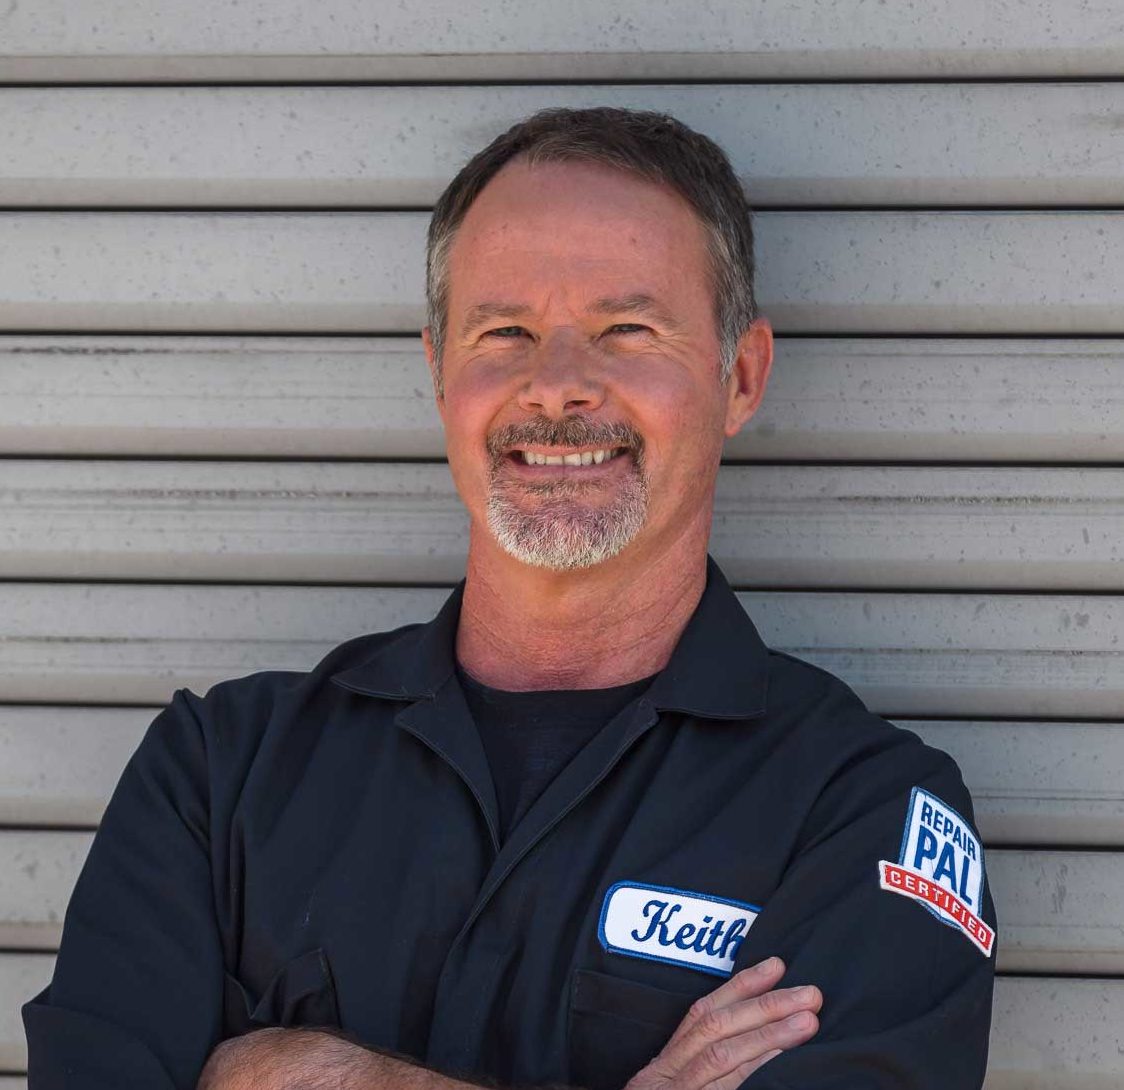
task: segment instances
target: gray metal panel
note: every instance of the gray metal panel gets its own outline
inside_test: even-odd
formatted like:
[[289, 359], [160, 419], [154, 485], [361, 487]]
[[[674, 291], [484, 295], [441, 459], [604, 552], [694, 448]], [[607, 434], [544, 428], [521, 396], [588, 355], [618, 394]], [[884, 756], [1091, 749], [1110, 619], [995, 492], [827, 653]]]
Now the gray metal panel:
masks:
[[1119, 908], [1124, 899], [1124, 854], [1103, 852], [991, 851], [985, 856], [988, 879], [996, 905], [999, 923], [998, 967], [1005, 972], [1124, 974], [1124, 917]]
[[[991, 850], [986, 856], [986, 868], [999, 919], [998, 968], [1002, 971], [1032, 971], [1045, 973], [1124, 972], [1124, 923], [1117, 908], [1124, 893], [1124, 853], [1038, 852]], [[0, 831], [0, 872], [8, 877], [0, 889], [0, 948], [53, 949], [59, 942], [65, 909], [93, 838], [90, 833]]]
[[984, 1090], [1118, 1090], [1124, 1082], [1124, 1052], [1121, 1048], [1121, 1028], [1124, 1024], [1124, 981], [1035, 978], [1009, 978], [996, 981], [988, 1075]]
[[54, 961], [53, 955], [26, 953], [0, 953], [0, 1070], [11, 1072], [25, 1072], [27, 1062], [26, 1045], [20, 1011], [21, 1005], [38, 993], [49, 983]]
[[0, 887], [0, 949], [56, 949], [60, 940], [65, 911], [93, 838], [91, 833], [57, 832], [0, 831], [0, 874], [5, 875]]
[[[1124, 702], [1124, 598], [1105, 595], [1059, 596], [888, 593], [758, 592], [739, 595], [767, 642], [819, 664], [851, 683], [875, 710], [899, 716], [1118, 717]], [[307, 669], [341, 639], [432, 617], [446, 595], [442, 589], [41, 584], [0, 584], [0, 700], [46, 702], [162, 703], [181, 684], [201, 691], [217, 680], [261, 669]]]
[[852, 684], [874, 709], [888, 714], [928, 716], [1088, 717], [1117, 718], [1124, 703], [1124, 642], [1124, 599], [1111, 597], [921, 594], [891, 592], [859, 594], [742, 594], [741, 599], [769, 644], [811, 661]]
[[589, 0], [560, 5], [546, 0], [476, 5], [469, 20], [456, 0], [431, 0], [421, 5], [373, 5], [357, 0], [331, 0], [313, 9], [294, 0], [199, 0], [188, 7], [166, 0], [42, 0], [12, 7], [5, 14], [0, 79], [19, 81], [96, 80], [393, 80], [663, 78], [825, 78], [1094, 75], [1118, 72], [1124, 63], [1119, 7], [1109, 0], [1070, 0], [1062, 10], [1048, 0], [950, 0], [939, 5], [885, 4], [874, 10], [860, 0], [707, 0], [692, 7], [686, 19], [683, 4], [620, 0], [611, 7]]
[[[463, 576], [469, 521], [445, 465], [396, 464], [36, 461], [0, 459], [0, 566], [10, 578], [83, 578], [175, 580], [434, 583], [454, 582]], [[1124, 470], [727, 466], [720, 471], [710, 548], [731, 581], [743, 586], [1061, 590], [1124, 589]]]
[[[110, 337], [48, 335], [36, 337], [0, 337], [0, 453], [443, 458], [444, 442], [419, 339]], [[726, 456], [737, 459], [882, 460], [1124, 461], [1124, 343], [1118, 341], [1000, 340], [781, 339], [764, 404], [743, 433], [727, 443]]]
[[1124, 324], [1119, 288], [1124, 262], [1124, 214], [1004, 212], [886, 213], [762, 213], [757, 219], [760, 302], [779, 330], [824, 333], [1113, 333]]
[[1058, 845], [1062, 844], [1124, 846], [1124, 723], [933, 721], [898, 720], [898, 724], [919, 734], [927, 743], [945, 751], [957, 761], [970, 788], [981, 833], [991, 843]]
[[[421, 325], [424, 213], [61, 213], [13, 212], [0, 215], [0, 327], [17, 330], [142, 331], [403, 332]], [[1124, 276], [1124, 213], [1022, 212], [765, 212], [757, 217], [759, 300], [779, 330], [812, 333], [1124, 333], [1124, 307], [1118, 287]]]
[[[985, 840], [992, 844], [1085, 845], [1124, 846], [1124, 787], [1118, 771], [1124, 767], [1124, 723], [947, 722], [900, 720], [898, 724], [916, 732], [927, 742], [950, 753], [958, 761], [974, 799], [977, 822]], [[126, 761], [159, 709], [143, 707], [0, 706], [0, 824], [43, 826], [95, 826]]]
[[[1124, 1024], [1124, 981], [1036, 978], [1004, 978], [997, 980], [987, 1090], [1118, 1090], [1124, 1075], [1124, 1059], [1119, 1048], [1119, 1026]], [[15, 1072], [26, 1069], [26, 1051], [18, 1007], [48, 983], [54, 959], [48, 954], [0, 954], [0, 1068]]]
[[177, 687], [187, 685], [201, 692], [220, 679], [264, 669], [307, 669], [342, 639], [433, 617], [448, 592], [442, 589], [389, 589], [48, 584], [0, 584], [0, 700], [46, 702], [164, 703]]
[[421, 206], [432, 202], [464, 161], [506, 127], [541, 107], [607, 104], [669, 112], [723, 144], [756, 205], [1037, 205], [1120, 204], [1124, 194], [1124, 141], [1114, 120], [1124, 109], [1124, 86], [1107, 83], [745, 86], [362, 87], [0, 88], [0, 204], [12, 206]]
[[420, 327], [425, 216], [408, 214], [314, 213], [302, 214], [88, 213], [0, 213], [0, 248], [8, 257], [0, 267], [0, 327], [15, 329], [125, 330], [400, 331]]
[[[420, 338], [307, 338], [49, 337], [0, 337], [0, 374], [5, 394], [0, 400], [0, 449], [14, 453], [80, 453], [402, 457], [444, 457], [444, 443]], [[1114, 370], [1111, 359], [1092, 364], [1097, 369]]]
[[129, 755], [134, 751], [157, 708], [7, 707], [0, 705], [0, 825], [49, 825], [96, 826]]

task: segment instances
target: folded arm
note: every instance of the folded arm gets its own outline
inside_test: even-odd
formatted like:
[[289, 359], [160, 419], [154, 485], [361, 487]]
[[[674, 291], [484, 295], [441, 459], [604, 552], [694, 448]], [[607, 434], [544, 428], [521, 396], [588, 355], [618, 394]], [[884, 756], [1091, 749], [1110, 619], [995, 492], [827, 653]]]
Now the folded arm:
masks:
[[[775, 951], [788, 962], [785, 984], [814, 983], [823, 990], [824, 1006], [816, 1038], [749, 1076], [744, 1090], [896, 1090], [979, 1090], [986, 1069], [995, 959], [993, 942], [984, 951], [972, 940], [969, 926], [949, 926], [915, 897], [902, 896], [881, 879], [881, 861], [930, 870], [929, 887], [944, 896], [955, 886], [966, 906], [993, 932], [996, 914], [985, 885], [961, 884], [965, 865], [982, 878], [983, 857], [972, 822], [971, 804], [956, 767], [943, 755], [919, 746], [901, 746], [852, 764], [825, 790], [808, 820], [806, 838], [740, 948], [735, 966]], [[942, 801], [945, 814], [957, 813], [958, 843], [970, 836], [975, 857], [958, 861], [941, 887], [936, 835], [902, 839], [911, 826], [913, 786]]]
[[[788, 1049], [814, 1036], [822, 997], [817, 988], [776, 989], [786, 967], [778, 958], [771, 958], [741, 972], [693, 1006], [664, 1049], [630, 1081], [627, 1090], [734, 1090], [752, 1073]], [[269, 1028], [226, 1041], [213, 1050], [195, 1090], [471, 1090], [482, 1085], [443, 1075], [421, 1066], [406, 1057], [368, 1050], [328, 1031]]]
[[383, 1090], [473, 1090], [480, 1085], [448, 1077], [420, 1066], [407, 1058], [369, 1050], [329, 1032], [309, 1029], [266, 1028], [222, 1043], [212, 1053], [201, 1075], [197, 1090]]

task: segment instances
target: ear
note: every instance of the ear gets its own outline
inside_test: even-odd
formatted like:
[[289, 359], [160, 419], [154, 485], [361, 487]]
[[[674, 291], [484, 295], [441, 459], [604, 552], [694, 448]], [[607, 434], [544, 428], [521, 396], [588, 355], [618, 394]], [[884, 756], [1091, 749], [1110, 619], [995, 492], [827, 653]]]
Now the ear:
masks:
[[440, 388], [438, 377], [437, 359], [429, 327], [422, 328], [421, 335], [427, 362], [430, 372], [437, 407], [443, 421], [445, 409], [445, 400]]
[[767, 319], [757, 318], [739, 340], [737, 355], [727, 383], [728, 394], [725, 427], [726, 437], [733, 437], [756, 411], [763, 398], [773, 359], [773, 339], [771, 327]]

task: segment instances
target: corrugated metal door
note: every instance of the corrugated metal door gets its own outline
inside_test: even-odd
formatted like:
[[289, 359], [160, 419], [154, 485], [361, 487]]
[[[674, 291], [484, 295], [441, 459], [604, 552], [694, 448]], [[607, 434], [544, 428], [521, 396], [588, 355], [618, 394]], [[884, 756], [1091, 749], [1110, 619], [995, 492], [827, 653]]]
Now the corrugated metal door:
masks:
[[447, 0], [404, 6], [345, 0], [174, 4], [157, 0], [45, 0], [0, 11], [0, 848], [0, 1088], [16, 1090], [25, 1059], [17, 1006], [47, 979], [67, 897], [112, 784], [155, 709], [179, 684], [195, 687], [262, 667], [304, 667], [340, 638], [429, 615], [463, 564], [464, 520], [447, 473], [419, 343], [425, 210], [461, 162], [508, 123], [543, 105], [610, 103], [669, 110], [722, 141], [745, 180], [759, 213], [760, 300], [781, 334], [774, 381], [758, 419], [728, 449], [712, 546], [769, 641], [837, 671], [879, 709], [956, 755], [975, 793], [1003, 930], [989, 1090], [1099, 1088], [1124, 1084], [1124, 640], [1124, 295], [1124, 84], [1124, 8], [1108, 1], [881, 4], [849, 0], [460, 4]]

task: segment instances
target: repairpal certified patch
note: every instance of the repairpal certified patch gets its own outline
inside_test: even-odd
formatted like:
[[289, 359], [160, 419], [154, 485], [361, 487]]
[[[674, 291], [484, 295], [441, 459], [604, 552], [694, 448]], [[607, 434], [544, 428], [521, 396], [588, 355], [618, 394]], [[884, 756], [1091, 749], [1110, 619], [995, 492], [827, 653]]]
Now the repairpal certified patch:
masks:
[[600, 918], [598, 938], [608, 952], [687, 966], [720, 976], [731, 975], [738, 949], [761, 909], [754, 905], [673, 888], [620, 881], [607, 890]]
[[980, 917], [985, 877], [983, 851], [978, 837], [966, 820], [937, 797], [918, 787], [913, 787], [898, 863], [883, 860], [878, 863], [881, 888], [914, 899], [948, 926], [958, 929], [986, 956], [991, 956], [995, 933]]

